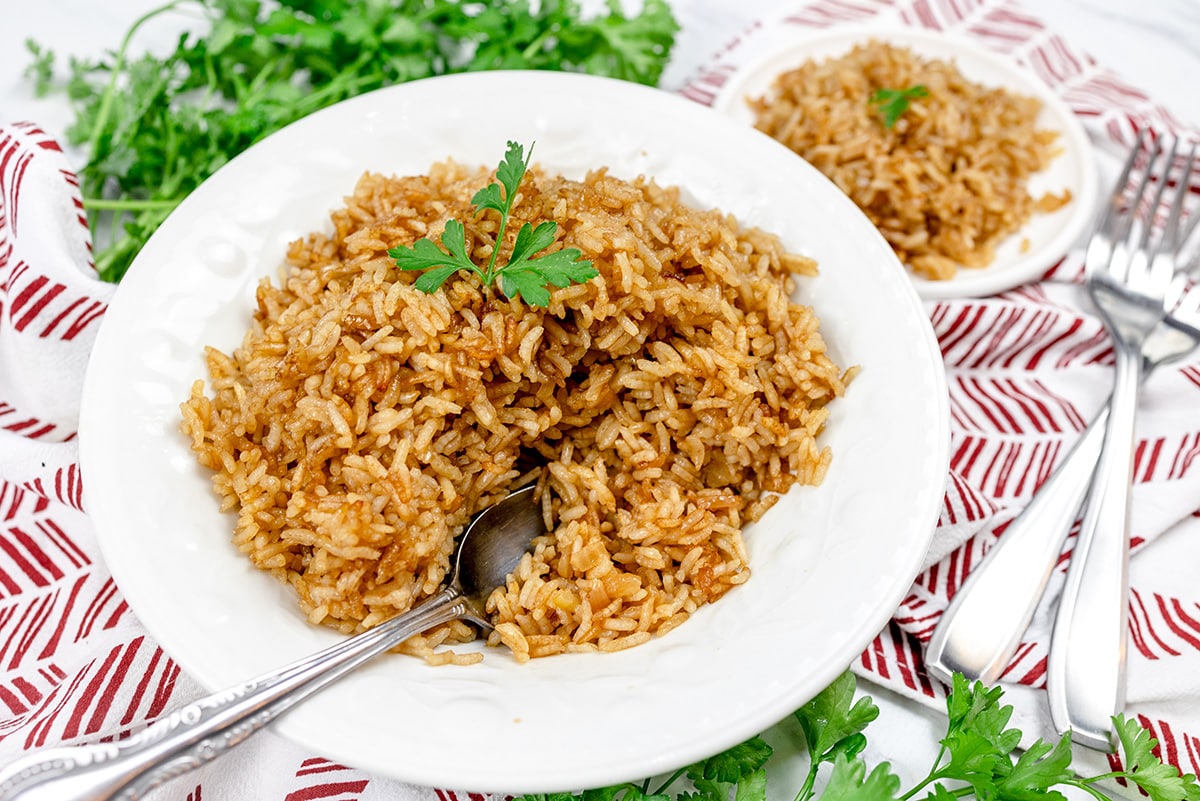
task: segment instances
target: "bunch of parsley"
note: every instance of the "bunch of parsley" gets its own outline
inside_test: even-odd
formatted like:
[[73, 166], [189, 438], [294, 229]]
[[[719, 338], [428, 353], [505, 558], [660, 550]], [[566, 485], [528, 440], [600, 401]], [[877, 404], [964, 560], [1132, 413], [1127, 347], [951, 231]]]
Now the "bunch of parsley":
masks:
[[[1194, 774], [1184, 775], [1154, 754], [1158, 743], [1136, 721], [1119, 715], [1114, 718], [1123, 769], [1084, 778], [1071, 771], [1071, 746], [1069, 734], [1051, 745], [1040, 740], [1018, 755], [1021, 731], [1007, 726], [1014, 709], [1000, 703], [1003, 691], [955, 676], [947, 701], [947, 730], [936, 759], [925, 777], [906, 790], [886, 762], [870, 768], [861, 755], [867, 742], [864, 732], [880, 711], [868, 696], [855, 698], [855, 678], [848, 672], [794, 714], [805, 737], [810, 764], [806, 780], [795, 794], [795, 801], [910, 801], [950, 801], [972, 795], [980, 801], [1067, 801], [1060, 788], [1074, 787], [1101, 801], [1111, 801], [1100, 785], [1105, 781], [1122, 780], [1134, 786], [1151, 801], [1200, 801], [1200, 787]], [[523, 796], [516, 801], [766, 801], [767, 779], [765, 767], [774, 753], [769, 744], [757, 736], [726, 751], [683, 769], [652, 790], [650, 782], [621, 784], [577, 794], [563, 793]], [[818, 792], [815, 782], [823, 765], [829, 766], [823, 788]]]
[[[98, 60], [70, 59], [65, 79], [56, 74], [55, 52], [29, 41], [33, 61], [28, 71], [40, 94], [64, 90], [74, 105], [75, 119], [67, 134], [70, 144], [86, 146], [89, 160], [80, 173], [85, 205], [98, 245], [95, 261], [103, 279], [118, 281], [149, 236], [185, 196], [232, 157], [274, 131], [314, 111], [364, 92], [411, 80], [447, 73], [501, 68], [580, 71], [656, 85], [672, 49], [678, 26], [665, 0], [645, 0], [638, 14], [625, 15], [618, 0], [607, 0], [606, 12], [586, 19], [576, 0], [261, 0], [173, 0], [136, 20], [117, 50]], [[196, 29], [181, 34], [173, 51], [164, 57], [130, 52], [136, 32], [150, 19], [168, 14], [199, 20]], [[95, 230], [101, 214], [106, 224], [103, 231]]]

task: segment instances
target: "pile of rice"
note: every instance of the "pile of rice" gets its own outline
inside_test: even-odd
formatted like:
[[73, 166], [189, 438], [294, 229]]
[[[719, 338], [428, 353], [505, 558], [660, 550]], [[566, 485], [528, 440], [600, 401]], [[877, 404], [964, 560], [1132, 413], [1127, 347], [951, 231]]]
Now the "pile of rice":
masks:
[[[902, 261], [921, 276], [937, 280], [952, 278], [959, 267], [984, 267], [993, 261], [997, 245], [1024, 225], [1035, 212], [1051, 212], [1070, 202], [1070, 190], [1033, 199], [1027, 187], [1030, 177], [1046, 167], [1055, 155], [1056, 132], [1036, 128], [1042, 101], [1002, 89], [982, 86], [965, 79], [951, 62], [921, 58], [908, 49], [871, 40], [841, 57], [809, 61], [779, 76], [768, 95], [751, 101], [756, 127], [786, 145], [824, 173], [859, 206], [889, 241]], [[922, 85], [929, 95], [912, 99], [906, 111], [890, 129], [870, 99], [880, 89], [899, 91]]]
[[[742, 525], [759, 518], [793, 483], [820, 483], [831, 456], [818, 442], [830, 401], [842, 393], [847, 376], [829, 358], [812, 309], [790, 301], [795, 273], [814, 275], [813, 261], [785, 252], [775, 235], [741, 227], [728, 215], [681, 205], [678, 192], [644, 179], [625, 182], [599, 170], [576, 182], [530, 170], [520, 191], [501, 257], [523, 221], [557, 220], [560, 246], [579, 248], [601, 273], [596, 279], [553, 291], [547, 310], [512, 301], [461, 273], [432, 295], [418, 291], [385, 251], [428, 235], [436, 241], [449, 218], [465, 221], [469, 251], [482, 264], [492, 252], [498, 214], [474, 215], [469, 198], [490, 179], [486, 171], [447, 162], [416, 178], [366, 174], [332, 218], [334, 234], [314, 233], [292, 244], [277, 283], [262, 281], [250, 330], [233, 354], [207, 349], [208, 390], [200, 379], [182, 408], [182, 424], [224, 507], [237, 513], [234, 543], [258, 566], [293, 586], [307, 619], [351, 633], [371, 627], [435, 593], [446, 577], [456, 539], [472, 515], [522, 484], [535, 479], [549, 531], [489, 601], [493, 644], [506, 644], [519, 660], [581, 649], [620, 650], [665, 632], [749, 578]], [[410, 639], [402, 649], [435, 662], [472, 662], [482, 656], [442, 647], [477, 636], [468, 624], [453, 623]]]

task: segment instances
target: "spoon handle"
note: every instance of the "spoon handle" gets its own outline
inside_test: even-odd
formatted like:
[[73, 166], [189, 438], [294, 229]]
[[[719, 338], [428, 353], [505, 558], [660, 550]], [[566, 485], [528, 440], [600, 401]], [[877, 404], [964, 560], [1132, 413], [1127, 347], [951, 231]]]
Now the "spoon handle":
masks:
[[1061, 464], [1039, 489], [1019, 516], [1013, 520], [957, 593], [937, 624], [926, 650], [926, 664], [930, 673], [949, 685], [956, 671], [970, 679], [994, 684], [1007, 667], [1035, 611], [1087, 491], [1100, 453], [1109, 413], [1105, 405]]
[[288, 665], [190, 703], [132, 737], [118, 742], [48, 749], [29, 755], [0, 770], [0, 801], [101, 801], [142, 798], [151, 788], [205, 764], [248, 738], [299, 702], [416, 633], [464, 615], [466, 603], [460, 591], [452, 585], [409, 612]]

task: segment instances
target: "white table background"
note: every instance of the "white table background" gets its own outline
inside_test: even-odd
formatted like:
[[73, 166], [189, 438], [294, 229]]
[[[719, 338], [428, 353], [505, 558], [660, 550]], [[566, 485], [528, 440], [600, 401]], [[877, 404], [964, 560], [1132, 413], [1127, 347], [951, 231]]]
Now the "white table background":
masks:
[[[1200, 0], [1026, 0], [1027, 10], [1130, 83], [1147, 91], [1186, 124], [1200, 126]], [[0, 0], [0, 122], [31, 120], [59, 138], [71, 120], [71, 111], [61, 94], [45, 100], [34, 97], [30, 82], [21, 77], [31, 59], [23, 43], [29, 37], [57, 51], [62, 66], [70, 55], [94, 55], [116, 48], [129, 25], [138, 15], [161, 4], [161, 0]], [[756, 19], [774, 12], [782, 5], [795, 6], [797, 0], [671, 0], [682, 29], [661, 85], [669, 90], [681, 87], [718, 50]], [[870, 761], [889, 760], [905, 782], [923, 775], [934, 753], [943, 720], [875, 686], [867, 688], [884, 712], [871, 729]], [[179, 18], [163, 18], [147, 26], [134, 43], [135, 52], [145, 49], [169, 51], [179, 26]], [[771, 780], [777, 791], [798, 786], [800, 765], [795, 774]], [[786, 774], [794, 773], [788, 765], [776, 770]], [[592, 8], [597, 2], [585, 0], [585, 7]], [[626, 1], [635, 8], [640, 0]]]

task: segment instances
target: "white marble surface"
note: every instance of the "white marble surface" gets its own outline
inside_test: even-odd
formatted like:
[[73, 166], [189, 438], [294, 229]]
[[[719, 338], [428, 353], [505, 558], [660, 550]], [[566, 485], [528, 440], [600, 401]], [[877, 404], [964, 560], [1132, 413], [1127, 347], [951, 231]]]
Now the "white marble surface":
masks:
[[[1132, 84], [1149, 92], [1186, 124], [1200, 127], [1200, 93], [1196, 89], [1200, 71], [1200, 0], [1027, 0], [1027, 7], [1050, 26]], [[162, 0], [46, 0], [36, 3], [0, 0], [0, 122], [31, 119], [58, 136], [70, 122], [70, 109], [60, 95], [47, 101], [34, 98], [30, 83], [21, 77], [30, 60], [23, 43], [28, 36], [56, 49], [64, 60], [69, 54], [92, 55], [117, 46], [129, 23], [143, 12], [160, 4]], [[663, 80], [664, 88], [677, 89], [717, 50], [756, 19], [774, 12], [783, 4], [794, 5], [795, 0], [672, 0], [682, 26], [673, 58]], [[877, 688], [869, 689], [884, 710], [880, 721], [871, 727], [873, 760], [888, 759], [905, 780], [924, 771], [933, 753], [941, 722], [938, 716]], [[179, 22], [166, 20], [148, 26], [134, 48], [169, 49]], [[784, 775], [776, 787], [793, 786], [794, 776]], [[788, 737], [786, 727], [773, 731], [772, 737]], [[782, 766], [777, 772], [789, 774], [795, 766]]]

